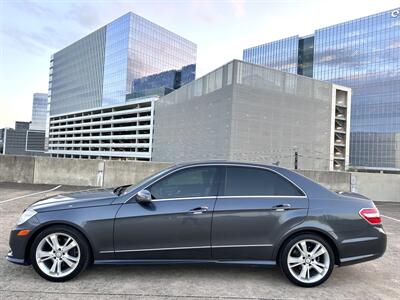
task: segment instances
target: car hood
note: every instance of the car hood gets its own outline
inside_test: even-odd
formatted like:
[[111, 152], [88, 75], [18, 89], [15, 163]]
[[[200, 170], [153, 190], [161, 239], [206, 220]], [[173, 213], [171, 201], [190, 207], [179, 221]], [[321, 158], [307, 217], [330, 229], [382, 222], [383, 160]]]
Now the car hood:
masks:
[[118, 197], [117, 195], [113, 193], [113, 189], [111, 188], [109, 189], [94, 189], [70, 193], [66, 193], [57, 195], [42, 199], [37, 202], [33, 203], [29, 208], [39, 212], [46, 211], [79, 208], [87, 207], [96, 206], [108, 205], [112, 203], [114, 199]]

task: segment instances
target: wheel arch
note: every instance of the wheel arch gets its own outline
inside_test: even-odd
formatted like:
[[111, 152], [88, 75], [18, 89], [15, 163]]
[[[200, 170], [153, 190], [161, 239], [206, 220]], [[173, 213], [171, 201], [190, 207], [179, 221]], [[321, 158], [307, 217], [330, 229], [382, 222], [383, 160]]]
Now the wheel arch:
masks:
[[280, 256], [282, 249], [283, 249], [285, 244], [295, 237], [302, 234], [314, 234], [324, 239], [331, 247], [334, 254], [334, 260], [336, 265], [340, 265], [340, 256], [338, 247], [334, 237], [329, 233], [325, 231], [319, 229], [313, 228], [302, 228], [292, 232], [286, 236], [279, 242], [278, 246], [274, 252], [274, 257], [278, 265], [279, 263]]
[[30, 237], [27, 243], [25, 250], [24, 257], [25, 261], [29, 264], [31, 264], [30, 257], [30, 251], [33, 243], [36, 237], [44, 230], [51, 227], [56, 226], [62, 226], [69, 227], [77, 231], [83, 236], [87, 243], [90, 251], [90, 262], [92, 262], [94, 258], [93, 248], [91, 243], [90, 240], [87, 235], [80, 227], [75, 224], [68, 222], [62, 222], [59, 221], [55, 222], [50, 222], [42, 224], [39, 228], [36, 229]]

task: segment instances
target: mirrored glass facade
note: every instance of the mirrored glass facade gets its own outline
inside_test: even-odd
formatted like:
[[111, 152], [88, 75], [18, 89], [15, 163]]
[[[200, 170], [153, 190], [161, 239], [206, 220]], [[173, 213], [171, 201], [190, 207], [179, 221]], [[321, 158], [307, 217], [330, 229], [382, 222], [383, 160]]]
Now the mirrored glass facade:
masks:
[[[62, 50], [56, 53], [51, 59], [50, 68], [49, 90], [50, 98], [50, 114], [54, 115], [98, 107], [124, 103], [127, 99], [127, 95], [151, 95], [152, 91], [142, 89], [136, 92], [134, 86], [135, 81], [152, 76], [153, 83], [148, 86], [152, 88], [167, 89], [171, 88], [171, 84], [157, 74], [163, 74], [167, 71], [180, 71], [179, 82], [174, 86], [179, 87], [195, 79], [197, 45], [192, 42], [145, 19], [130, 12], [126, 14]], [[161, 78], [158, 82], [154, 82], [155, 78]]]
[[297, 73], [297, 69], [299, 45], [299, 35], [261, 45], [246, 49], [243, 52], [243, 59], [244, 61], [265, 66], [292, 73]]
[[[320, 29], [316, 30], [313, 36], [313, 57], [307, 61], [312, 63], [312, 73], [300, 73], [301, 50], [299, 56], [297, 73], [312, 77], [317, 79], [329, 81], [352, 88], [350, 166], [383, 169], [400, 169], [400, 12], [399, 8]], [[270, 57], [274, 54], [264, 54], [257, 58], [253, 58], [249, 61], [271, 66], [272, 61], [259, 61], [263, 57]], [[244, 50], [244, 61], [249, 58]], [[275, 49], [277, 55], [283, 49]]]
[[314, 66], [315, 78], [331, 81], [351, 87], [353, 92], [353, 98], [351, 122], [351, 135], [350, 160], [352, 165], [382, 168], [400, 168], [400, 161], [396, 160], [396, 151], [400, 151], [399, 137], [400, 133], [400, 17], [393, 17], [389, 11], [360, 19], [321, 29], [315, 32], [315, 53]]
[[39, 130], [46, 131], [47, 113], [48, 95], [43, 93], [36, 93], [33, 95], [32, 114], [32, 120], [30, 125], [30, 129], [33, 130]]
[[104, 74], [102, 100], [102, 106], [106, 106], [125, 102], [125, 95], [127, 91], [127, 70], [129, 50], [129, 41], [130, 25], [131, 19], [130, 14], [126, 14], [107, 25], [106, 30], [105, 55], [104, 64]]

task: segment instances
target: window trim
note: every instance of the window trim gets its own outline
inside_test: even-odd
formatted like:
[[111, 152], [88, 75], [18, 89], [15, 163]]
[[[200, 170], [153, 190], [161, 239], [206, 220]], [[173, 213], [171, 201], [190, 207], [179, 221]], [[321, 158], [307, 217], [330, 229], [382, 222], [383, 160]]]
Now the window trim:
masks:
[[215, 185], [216, 195], [204, 196], [181, 197], [165, 198], [160, 198], [152, 199], [152, 202], [158, 202], [170, 200], [181, 200], [200, 199], [204, 199], [215, 198], [218, 196], [221, 176], [223, 176], [223, 170], [216, 165], [192, 165], [194, 166], [189, 166], [177, 169], [172, 172], [167, 174], [148, 185], [144, 188], [142, 190], [152, 186], [168, 176], [171, 175], [171, 176], [175, 174], [185, 170], [186, 169], [194, 169], [199, 168], [212, 167], [216, 169], [216, 175], [215, 182], [213, 182], [213, 185]]
[[[282, 198], [308, 198], [307, 194], [304, 191], [304, 190], [291, 180], [282, 174], [278, 172], [267, 167], [257, 166], [234, 165], [225, 165], [224, 180], [224, 184], [222, 188], [222, 195], [218, 196], [218, 198], [226, 199], [227, 198]], [[260, 169], [274, 173], [294, 186], [302, 195], [295, 196], [293, 195], [230, 195], [226, 195], [225, 196], [228, 173], [228, 168], [231, 167], [236, 167], [249, 168]]]
[[[301, 196], [282, 196], [286, 198], [291, 197], [304, 198], [308, 198], [307, 193], [294, 182], [288, 178], [284, 175], [276, 171], [265, 166], [252, 165], [232, 164], [200, 164], [196, 165], [183, 166], [177, 169], [173, 169], [154, 181], [148, 184], [143, 187], [137, 192], [127, 199], [123, 204], [125, 204], [132, 200], [137, 194], [140, 191], [145, 189], [161, 180], [167, 176], [184, 169], [190, 168], [212, 166], [219, 167], [223, 169], [222, 174], [219, 174], [219, 178], [217, 177], [219, 181], [219, 186], [224, 185], [226, 180], [226, 171], [227, 167], [231, 166], [238, 167], [251, 168], [255, 168], [267, 170], [273, 172], [282, 177], [291, 183], [300, 190], [304, 194]], [[246, 196], [229, 196], [219, 195], [220, 191], [218, 187], [216, 196], [208, 196], [204, 198], [211, 198], [215, 197], [220, 198], [227, 197], [231, 198], [238, 197], [246, 197]], [[280, 196], [273, 196], [261, 195], [254, 198], [271, 198], [275, 197], [276, 198]], [[155, 199], [151, 201], [157, 200], [161, 200], [166, 201], [172, 198], [166, 199]], [[181, 199], [187, 200], [184, 198], [174, 198], [175, 201]], [[221, 187], [224, 193], [224, 186]], [[191, 200], [196, 197], [190, 197]], [[248, 198], [252, 196], [247, 196]]]

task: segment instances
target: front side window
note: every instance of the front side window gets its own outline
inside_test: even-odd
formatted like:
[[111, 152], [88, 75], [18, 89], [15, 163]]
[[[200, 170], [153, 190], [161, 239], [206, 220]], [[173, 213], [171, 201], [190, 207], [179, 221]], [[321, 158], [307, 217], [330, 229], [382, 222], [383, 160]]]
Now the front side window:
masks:
[[195, 167], [178, 171], [157, 182], [149, 188], [149, 190], [154, 198], [157, 199], [180, 198], [193, 197], [216, 196], [217, 190], [217, 167]]
[[286, 179], [274, 172], [263, 169], [244, 167], [227, 167], [227, 174], [225, 186], [225, 195], [228, 196], [304, 196], [302, 192], [295, 186]]

